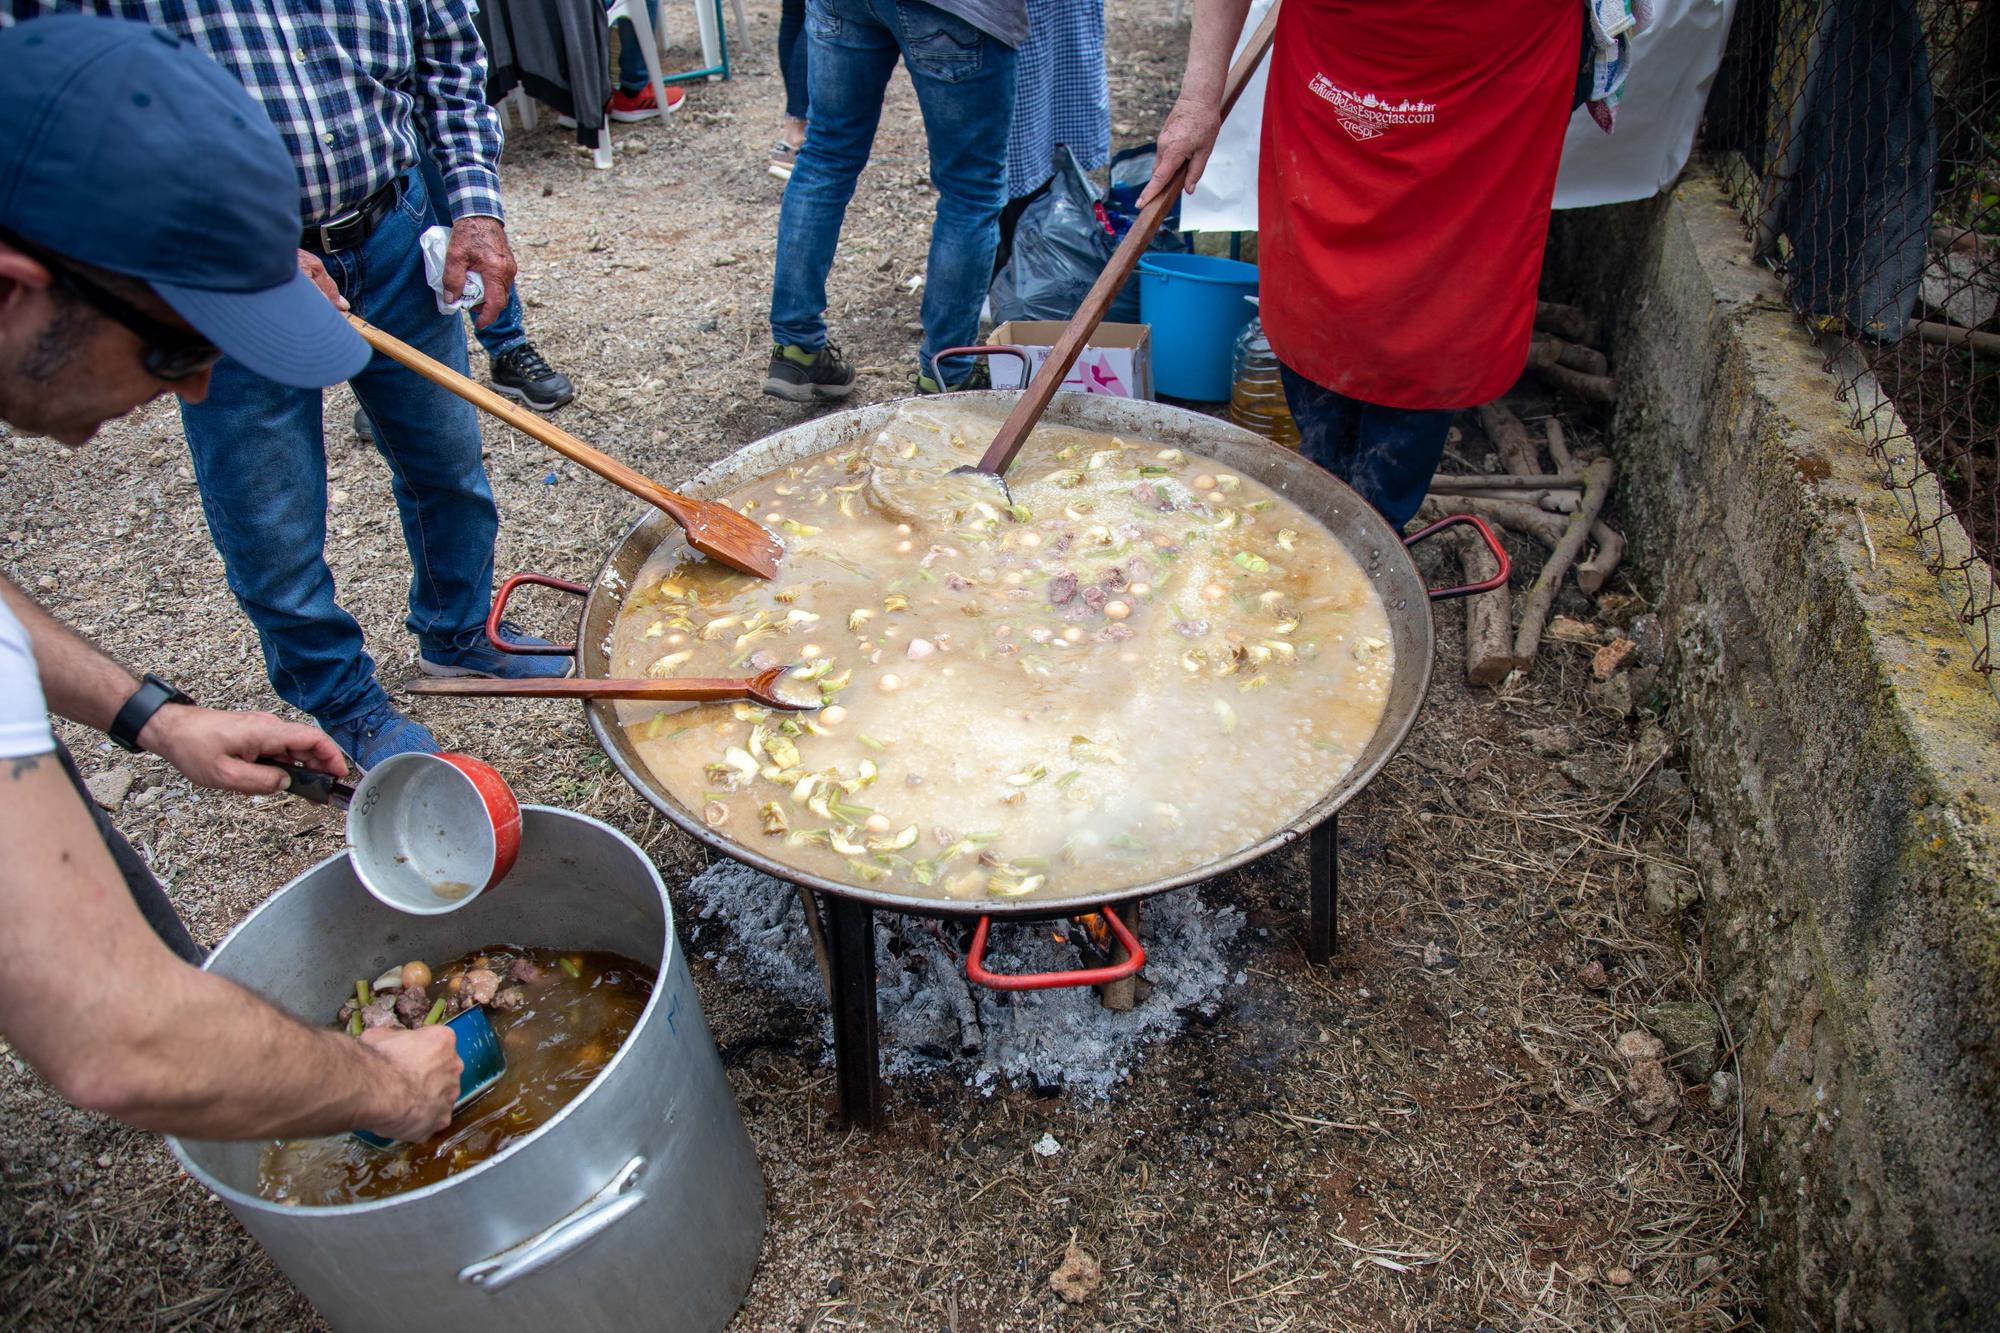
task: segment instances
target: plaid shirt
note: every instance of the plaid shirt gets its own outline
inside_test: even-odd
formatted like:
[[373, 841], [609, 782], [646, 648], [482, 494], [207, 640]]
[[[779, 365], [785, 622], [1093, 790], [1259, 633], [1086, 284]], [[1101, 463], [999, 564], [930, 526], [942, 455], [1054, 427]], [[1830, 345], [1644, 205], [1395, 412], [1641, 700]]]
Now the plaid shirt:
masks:
[[301, 217], [310, 227], [350, 211], [414, 164], [430, 144], [447, 184], [451, 217], [502, 216], [496, 165], [503, 137], [498, 115], [484, 102], [486, 59], [469, 0], [5, 0], [0, 25], [56, 12], [92, 11], [167, 28], [197, 43], [258, 98], [290, 148], [301, 183]]

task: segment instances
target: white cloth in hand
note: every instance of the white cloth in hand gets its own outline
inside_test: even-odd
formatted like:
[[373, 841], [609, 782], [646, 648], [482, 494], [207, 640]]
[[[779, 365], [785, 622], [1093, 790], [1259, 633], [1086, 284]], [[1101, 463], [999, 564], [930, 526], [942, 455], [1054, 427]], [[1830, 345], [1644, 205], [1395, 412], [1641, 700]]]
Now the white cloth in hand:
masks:
[[461, 296], [455, 303], [446, 299], [443, 283], [452, 230], [443, 226], [433, 226], [421, 233], [420, 244], [425, 266], [427, 282], [434, 292], [440, 314], [450, 314], [479, 306], [484, 298], [483, 278], [478, 272], [468, 269], [465, 275]]

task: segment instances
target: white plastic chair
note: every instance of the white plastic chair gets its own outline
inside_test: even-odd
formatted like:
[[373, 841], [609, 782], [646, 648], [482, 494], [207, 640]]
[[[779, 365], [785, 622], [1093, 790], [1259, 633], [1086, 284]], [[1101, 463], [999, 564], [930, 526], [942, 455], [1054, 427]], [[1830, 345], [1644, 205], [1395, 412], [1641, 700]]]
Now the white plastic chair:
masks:
[[[719, 36], [721, 19], [720, 0], [692, 0], [704, 67], [715, 70], [724, 64]], [[739, 48], [748, 46], [747, 17], [744, 0], [730, 0], [737, 24]], [[658, 24], [658, 38], [662, 51], [672, 45], [664, 10]], [[711, 73], [710, 80], [722, 77]]]
[[518, 86], [509, 93], [503, 105], [512, 108], [525, 132], [533, 132], [537, 123], [537, 113], [535, 101], [528, 96], [524, 88]]
[[[664, 115], [667, 102], [660, 58], [661, 44], [649, 20], [644, 0], [614, 0], [607, 10], [607, 22], [612, 25], [622, 19], [630, 22], [639, 42], [640, 52], [647, 69], [649, 82], [657, 105]], [[612, 166], [611, 121], [607, 118], [593, 154], [594, 167], [607, 170]]]

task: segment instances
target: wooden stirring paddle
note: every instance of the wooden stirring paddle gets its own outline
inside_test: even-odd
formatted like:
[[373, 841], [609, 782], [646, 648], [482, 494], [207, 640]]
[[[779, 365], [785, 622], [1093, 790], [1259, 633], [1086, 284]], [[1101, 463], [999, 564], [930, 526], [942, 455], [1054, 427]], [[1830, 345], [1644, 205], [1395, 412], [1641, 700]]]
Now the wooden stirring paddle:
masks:
[[770, 579], [776, 577], [783, 547], [765, 527], [726, 505], [686, 496], [664, 487], [522, 407], [351, 314], [348, 321], [378, 351], [598, 475], [667, 513], [685, 532], [689, 545], [696, 551], [736, 570]]
[[405, 687], [409, 693], [433, 696], [602, 699], [623, 699], [660, 702], [749, 700], [779, 711], [812, 711], [825, 703], [817, 687], [804, 681], [795, 693], [782, 690], [779, 682], [794, 668], [779, 665], [747, 678], [717, 678], [713, 677], [596, 679], [540, 678], [506, 680], [482, 678], [414, 678]]
[[[1036, 425], [1086, 343], [1102, 321], [1117, 293], [1128, 279], [1184, 187], [1188, 165], [1184, 162], [1167, 181], [1163, 189], [1142, 209], [1033, 378], [1014, 405], [979, 464], [952, 470], [960, 474], [986, 474], [1000, 480]], [[1225, 122], [1249, 79], [1271, 45], [1280, 6], [1274, 2], [1227, 75], [1219, 115]]]

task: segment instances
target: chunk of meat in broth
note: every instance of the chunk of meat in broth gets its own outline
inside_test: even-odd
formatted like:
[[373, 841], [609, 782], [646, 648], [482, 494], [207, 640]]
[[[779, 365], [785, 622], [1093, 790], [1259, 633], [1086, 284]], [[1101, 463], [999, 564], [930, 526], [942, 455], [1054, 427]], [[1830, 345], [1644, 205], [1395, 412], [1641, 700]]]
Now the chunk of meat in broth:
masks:
[[499, 990], [501, 983], [500, 976], [488, 967], [475, 967], [465, 973], [465, 990], [472, 1003], [480, 1005], [490, 1004]]
[[431, 1006], [431, 1001], [425, 989], [420, 986], [406, 987], [395, 997], [393, 1007], [395, 1014], [406, 1027], [415, 1027], [421, 1025]]

